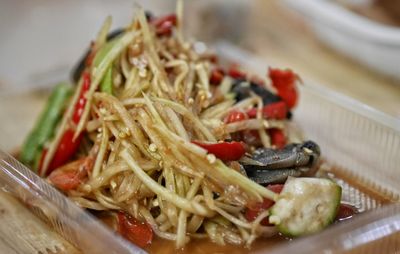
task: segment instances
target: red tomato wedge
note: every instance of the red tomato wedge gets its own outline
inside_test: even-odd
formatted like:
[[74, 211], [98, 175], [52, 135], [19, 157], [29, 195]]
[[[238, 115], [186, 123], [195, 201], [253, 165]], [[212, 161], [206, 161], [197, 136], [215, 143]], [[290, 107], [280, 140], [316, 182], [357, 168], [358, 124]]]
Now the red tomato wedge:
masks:
[[80, 185], [81, 181], [80, 177], [78, 176], [77, 172], [69, 171], [64, 172], [60, 171], [53, 171], [48, 178], [53, 185], [57, 188], [64, 191], [75, 189]]
[[149, 224], [145, 222], [141, 222], [133, 217], [130, 216], [122, 212], [118, 212], [118, 230], [121, 235], [128, 240], [140, 247], [143, 248], [150, 244], [151, 244], [153, 237], [153, 233], [152, 229]]
[[272, 82], [272, 86], [273, 86], [277, 89], [278, 93], [278, 94], [285, 102], [289, 108], [290, 109], [291, 109], [296, 105], [298, 98], [298, 93], [296, 89], [296, 81], [299, 79], [297, 75], [292, 71], [288, 69], [289, 70], [283, 70], [270, 68], [268, 74]]
[[[249, 222], [253, 221], [264, 211], [268, 209], [274, 205], [274, 201], [268, 199], [264, 199], [264, 201], [260, 202], [250, 205], [250, 207], [246, 209], [245, 213], [245, 217]], [[267, 188], [276, 193], [280, 193], [282, 190], [284, 185], [282, 184], [275, 184], [271, 185], [268, 185]], [[269, 217], [265, 218], [261, 221], [261, 225], [268, 226], [269, 224], [268, 218]]]
[[218, 158], [224, 161], [235, 161], [240, 159], [245, 153], [245, 149], [244, 145], [240, 142], [233, 141], [231, 142], [208, 143], [204, 143], [196, 141], [191, 142], [203, 148], [209, 152], [209, 153], [213, 154]]
[[71, 162], [63, 166], [56, 169], [49, 175], [48, 180], [57, 188], [63, 191], [67, 191], [70, 190], [75, 189], [85, 180], [88, 172], [92, 169], [94, 161], [92, 157], [87, 157]]

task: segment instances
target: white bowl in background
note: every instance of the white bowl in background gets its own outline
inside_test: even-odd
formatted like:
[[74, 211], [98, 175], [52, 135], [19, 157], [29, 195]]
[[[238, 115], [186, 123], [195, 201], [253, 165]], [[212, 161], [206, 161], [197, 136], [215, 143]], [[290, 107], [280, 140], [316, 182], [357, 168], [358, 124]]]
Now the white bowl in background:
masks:
[[355, 13], [331, 1], [325, 0], [285, 0], [281, 2], [301, 14], [314, 31], [320, 40], [340, 52], [354, 59], [372, 69], [389, 76], [400, 80], [400, 28], [379, 23]]

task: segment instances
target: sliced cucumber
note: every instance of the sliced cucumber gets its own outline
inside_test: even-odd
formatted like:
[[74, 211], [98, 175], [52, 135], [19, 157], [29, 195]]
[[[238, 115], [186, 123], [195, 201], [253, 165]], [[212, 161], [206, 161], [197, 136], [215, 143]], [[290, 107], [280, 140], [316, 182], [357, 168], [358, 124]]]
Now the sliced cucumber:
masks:
[[328, 179], [316, 178], [297, 178], [289, 177], [275, 204], [271, 209], [269, 219], [270, 223], [275, 224], [280, 232], [287, 236], [293, 237], [315, 233], [323, 229], [332, 223], [337, 213], [341, 198], [341, 187], [334, 182]]

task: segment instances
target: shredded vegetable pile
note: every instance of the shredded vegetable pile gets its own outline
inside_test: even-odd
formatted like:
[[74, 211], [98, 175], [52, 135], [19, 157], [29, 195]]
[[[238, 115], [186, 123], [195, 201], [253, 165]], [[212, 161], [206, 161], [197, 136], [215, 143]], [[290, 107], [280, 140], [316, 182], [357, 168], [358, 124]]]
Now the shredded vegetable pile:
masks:
[[239, 161], [245, 158], [251, 162], [250, 154], [259, 147], [275, 149], [282, 148], [289, 142], [286, 128], [291, 109], [295, 106], [297, 99], [296, 83], [298, 77], [289, 70], [269, 69], [269, 78], [260, 78], [245, 72], [235, 65], [225, 69], [218, 64], [216, 56], [201, 43], [185, 40], [182, 31], [182, 3], [178, 1], [177, 14], [155, 18], [138, 9], [132, 24], [110, 36], [111, 18], [107, 19], [80, 67], [76, 76], [78, 80], [74, 88], [64, 85], [58, 85], [48, 103], [53, 106], [43, 113], [40, 121], [42, 126], [34, 129], [22, 152], [22, 160], [62, 191], [79, 206], [92, 210], [107, 211], [114, 214], [119, 223], [118, 230], [125, 237], [142, 247], [151, 242], [153, 233], [159, 237], [174, 241], [177, 248], [183, 248], [192, 238], [207, 238], [218, 244], [233, 244], [250, 246], [255, 239], [262, 236], [271, 236], [277, 233], [276, 227], [264, 221], [270, 214], [268, 206], [261, 209], [255, 207], [268, 203], [270, 207], [278, 198], [278, 191], [272, 187], [267, 188], [249, 178]]

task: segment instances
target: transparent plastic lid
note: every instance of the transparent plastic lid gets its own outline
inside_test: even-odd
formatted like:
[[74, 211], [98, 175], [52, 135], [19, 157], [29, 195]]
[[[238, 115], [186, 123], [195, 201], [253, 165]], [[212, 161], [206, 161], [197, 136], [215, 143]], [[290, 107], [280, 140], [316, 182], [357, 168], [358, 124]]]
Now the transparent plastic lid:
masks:
[[[112, 253], [119, 254], [146, 253], [146, 252], [119, 237], [108, 229], [94, 217], [77, 206], [71, 201], [34, 173], [8, 154], [0, 150], [0, 186], [15, 196], [28, 206], [32, 212], [48, 223], [63, 237], [85, 253]], [[15, 243], [19, 244], [23, 237], [19, 235], [15, 234]]]

